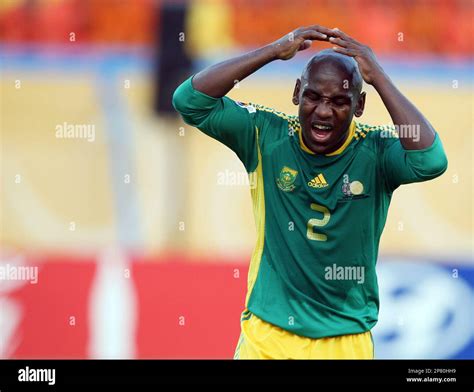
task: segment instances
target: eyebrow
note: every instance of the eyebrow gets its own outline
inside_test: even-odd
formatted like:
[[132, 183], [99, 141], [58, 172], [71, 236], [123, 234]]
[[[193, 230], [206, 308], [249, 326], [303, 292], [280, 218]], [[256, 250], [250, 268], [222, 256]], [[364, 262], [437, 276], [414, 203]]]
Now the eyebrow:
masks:
[[[343, 94], [339, 93], [336, 95], [328, 98], [333, 99], [348, 99], [352, 98], [352, 95], [349, 91], [347, 94]], [[308, 87], [306, 87], [303, 92], [304, 93], [308, 92], [311, 93], [318, 94], [316, 95], [321, 95], [320, 93], [313, 89]]]

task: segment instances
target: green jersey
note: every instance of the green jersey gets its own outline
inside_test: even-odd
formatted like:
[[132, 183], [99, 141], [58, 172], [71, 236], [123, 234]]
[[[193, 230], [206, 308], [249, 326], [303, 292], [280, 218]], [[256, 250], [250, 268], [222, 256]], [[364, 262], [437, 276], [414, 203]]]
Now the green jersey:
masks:
[[376, 265], [379, 243], [393, 191], [402, 184], [430, 180], [440, 175], [447, 169], [447, 160], [438, 134], [431, 147], [421, 150], [404, 150], [392, 126], [368, 126], [352, 121], [346, 141], [337, 151], [327, 155], [314, 154], [304, 145], [299, 117], [289, 115], [255, 104], [244, 104], [225, 97], [216, 99], [194, 89], [190, 77], [175, 92], [172, 102], [184, 121], [231, 148], [243, 163], [250, 176], [251, 189], [257, 232], [257, 243], [250, 263], [246, 308], [265, 321], [298, 335], [314, 338], [360, 333], [370, 330], [377, 322], [379, 302]]

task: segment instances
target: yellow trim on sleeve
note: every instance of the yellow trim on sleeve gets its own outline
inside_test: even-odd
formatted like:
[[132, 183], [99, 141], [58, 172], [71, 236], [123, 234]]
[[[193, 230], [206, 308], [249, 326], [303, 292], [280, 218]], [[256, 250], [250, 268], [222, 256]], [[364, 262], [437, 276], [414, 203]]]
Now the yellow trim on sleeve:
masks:
[[261, 151], [260, 152], [259, 139], [259, 131], [256, 126], [256, 136], [257, 140], [258, 164], [256, 170], [250, 174], [255, 182], [251, 189], [251, 194], [253, 205], [254, 217], [257, 230], [257, 240], [251, 259], [248, 275], [248, 289], [245, 302], [245, 307], [247, 308], [249, 299], [257, 277], [263, 252], [264, 245], [265, 225], [265, 211], [264, 188]]

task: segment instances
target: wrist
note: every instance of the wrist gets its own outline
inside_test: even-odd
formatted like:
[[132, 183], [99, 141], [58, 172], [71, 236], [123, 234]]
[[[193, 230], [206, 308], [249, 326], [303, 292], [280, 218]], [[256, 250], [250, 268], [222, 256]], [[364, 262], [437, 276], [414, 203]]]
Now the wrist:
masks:
[[371, 85], [376, 89], [377, 89], [388, 83], [390, 83], [390, 79], [386, 73], [381, 69], [373, 76]]
[[279, 59], [278, 52], [278, 43], [274, 42], [267, 45], [262, 48], [265, 52], [268, 60], [270, 62]]

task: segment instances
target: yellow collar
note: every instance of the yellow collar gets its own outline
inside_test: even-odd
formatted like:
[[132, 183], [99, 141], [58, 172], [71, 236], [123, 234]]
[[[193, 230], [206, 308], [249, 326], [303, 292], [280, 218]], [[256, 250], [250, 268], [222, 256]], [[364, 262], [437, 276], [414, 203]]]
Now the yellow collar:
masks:
[[[349, 128], [349, 132], [347, 137], [343, 145], [336, 150], [328, 154], [324, 154], [327, 156], [332, 156], [337, 155], [343, 152], [350, 143], [354, 137], [355, 129], [356, 126], [354, 121], [352, 121]], [[313, 155], [317, 155], [316, 154], [308, 148], [304, 143], [302, 135], [302, 129], [300, 125], [299, 130], [299, 136], [300, 146], [304, 151], [309, 153]]]

